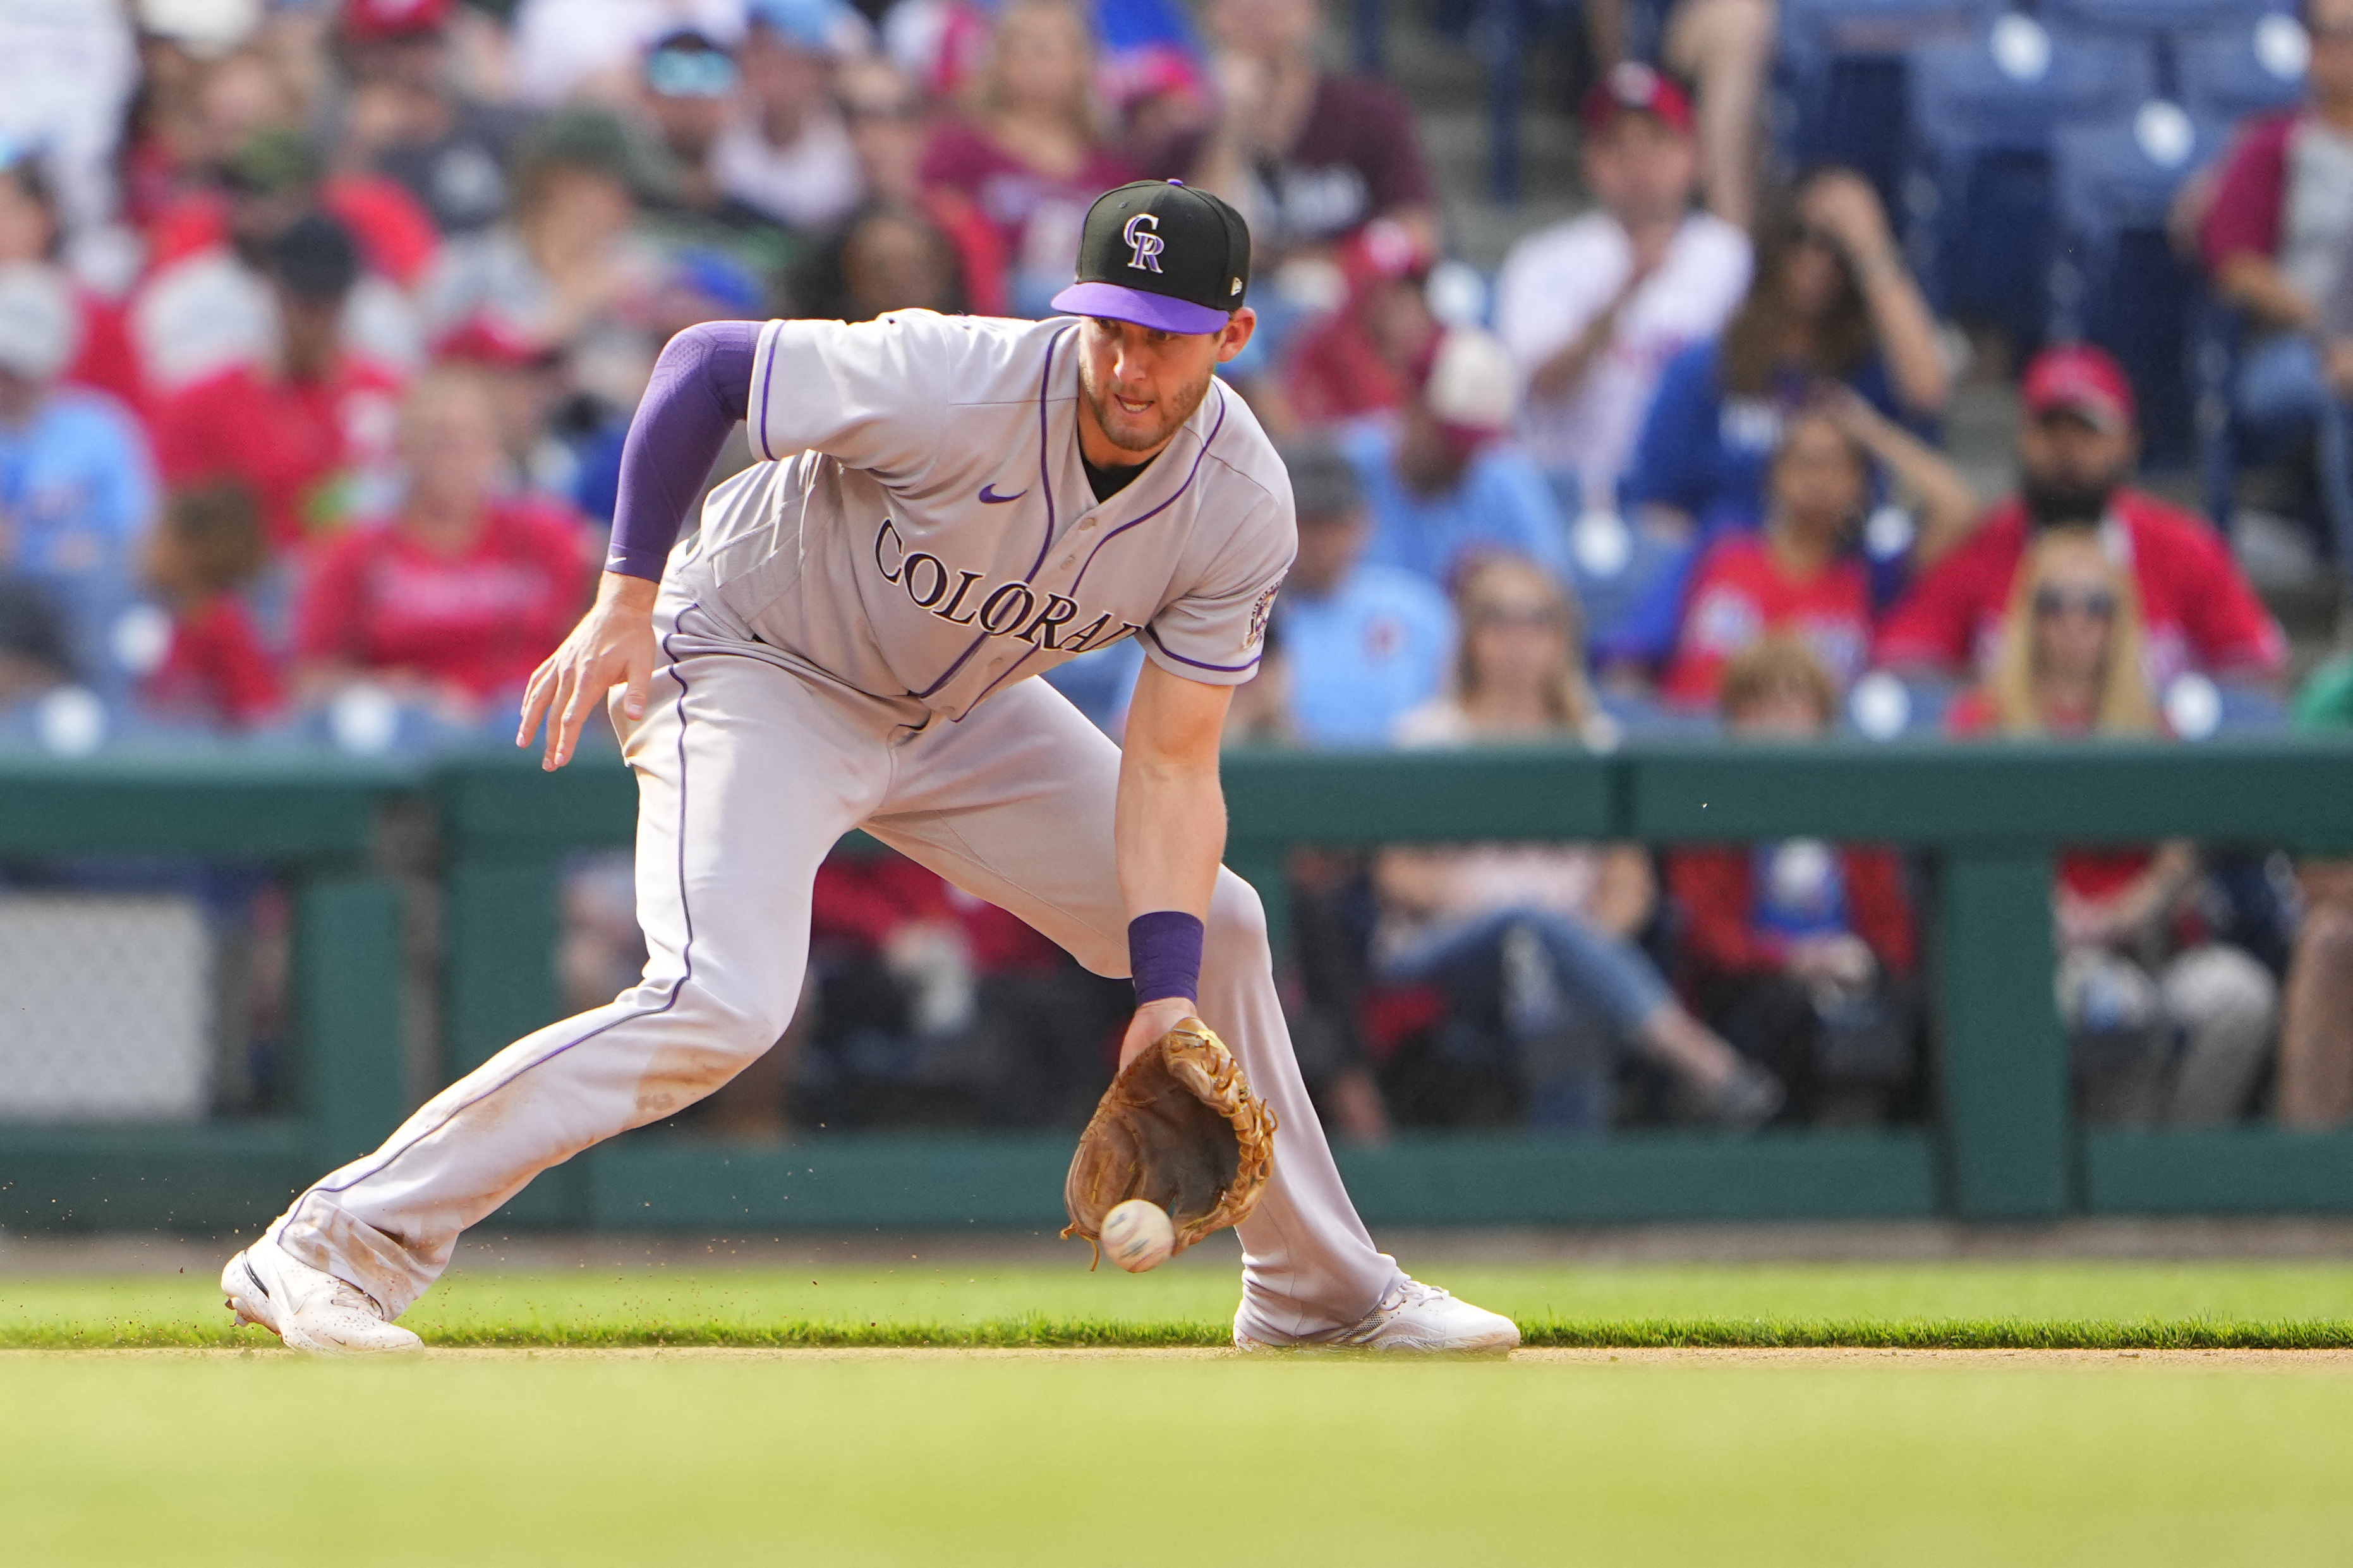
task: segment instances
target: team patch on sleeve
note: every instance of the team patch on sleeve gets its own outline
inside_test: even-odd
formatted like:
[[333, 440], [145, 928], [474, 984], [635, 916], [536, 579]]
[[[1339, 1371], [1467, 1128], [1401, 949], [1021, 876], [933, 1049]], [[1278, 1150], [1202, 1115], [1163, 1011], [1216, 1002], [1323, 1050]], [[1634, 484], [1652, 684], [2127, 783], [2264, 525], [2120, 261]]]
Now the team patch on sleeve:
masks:
[[1259, 648], [1263, 642], [1271, 609], [1284, 580], [1283, 576], [1278, 576], [1261, 593], [1253, 603], [1250, 614], [1242, 647], [1245, 652]]

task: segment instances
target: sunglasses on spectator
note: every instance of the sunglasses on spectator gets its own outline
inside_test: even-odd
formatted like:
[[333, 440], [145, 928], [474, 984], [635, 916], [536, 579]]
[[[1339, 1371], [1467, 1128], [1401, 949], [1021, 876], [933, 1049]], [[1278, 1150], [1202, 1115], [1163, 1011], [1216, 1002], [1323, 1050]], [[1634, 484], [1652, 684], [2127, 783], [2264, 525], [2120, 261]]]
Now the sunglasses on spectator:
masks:
[[735, 64], [728, 55], [713, 50], [669, 49], [656, 52], [646, 61], [645, 77], [647, 87], [655, 95], [667, 98], [723, 98], [733, 89], [737, 78]]
[[2078, 613], [2101, 621], [2112, 619], [2118, 607], [2116, 594], [2105, 589], [2070, 590], [2046, 585], [2036, 590], [2032, 599], [2033, 611], [2041, 618], [2055, 618], [2064, 614]]
[[1820, 250], [1834, 256], [1842, 257], [1845, 252], [1844, 243], [1839, 236], [1828, 228], [1817, 225], [1802, 223], [1795, 227], [1792, 237], [1796, 245]]
[[1470, 618], [1473, 626], [1482, 628], [1510, 628], [1532, 630], [1554, 630], [1560, 625], [1560, 613], [1549, 606], [1523, 605], [1493, 605], [1473, 607]]
[[2325, 26], [2307, 24], [2307, 34], [2312, 43], [2353, 44], [2353, 23]]

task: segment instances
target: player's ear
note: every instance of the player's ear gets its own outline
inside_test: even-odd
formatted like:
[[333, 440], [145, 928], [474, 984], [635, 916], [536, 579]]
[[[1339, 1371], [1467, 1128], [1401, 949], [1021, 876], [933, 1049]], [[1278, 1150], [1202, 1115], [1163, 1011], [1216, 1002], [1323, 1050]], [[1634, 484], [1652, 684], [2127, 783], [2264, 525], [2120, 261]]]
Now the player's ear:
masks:
[[1219, 334], [1217, 363], [1229, 363], [1240, 354], [1253, 335], [1257, 318], [1254, 309], [1244, 305], [1233, 312], [1228, 322]]

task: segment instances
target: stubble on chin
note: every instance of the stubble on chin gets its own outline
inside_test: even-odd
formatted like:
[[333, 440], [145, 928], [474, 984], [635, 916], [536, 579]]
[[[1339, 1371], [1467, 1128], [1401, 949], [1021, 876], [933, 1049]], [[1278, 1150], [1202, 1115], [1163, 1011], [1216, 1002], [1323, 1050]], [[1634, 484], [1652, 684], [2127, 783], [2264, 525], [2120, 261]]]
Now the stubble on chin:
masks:
[[1113, 445], [1127, 452], [1150, 453], [1164, 446], [1198, 408], [1205, 397], [1213, 371], [1161, 402], [1162, 416], [1146, 429], [1138, 430], [1136, 419], [1120, 408], [1110, 395], [1099, 388], [1082, 363], [1081, 378], [1082, 391], [1094, 415], [1097, 426]]

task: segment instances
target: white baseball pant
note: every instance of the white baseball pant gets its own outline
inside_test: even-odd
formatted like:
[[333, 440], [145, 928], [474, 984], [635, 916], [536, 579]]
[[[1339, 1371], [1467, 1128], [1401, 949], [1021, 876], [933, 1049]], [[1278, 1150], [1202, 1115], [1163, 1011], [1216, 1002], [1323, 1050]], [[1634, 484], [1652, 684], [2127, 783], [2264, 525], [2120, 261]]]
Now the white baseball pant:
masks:
[[[456, 1238], [548, 1168], [621, 1131], [662, 1119], [714, 1090], [773, 1045], [792, 1017], [804, 976], [814, 874], [839, 837], [860, 826], [971, 893], [1014, 911], [1100, 974], [1126, 973], [1125, 920], [1113, 852], [1119, 751], [1056, 690], [1034, 679], [1002, 690], [959, 723], [932, 716], [916, 702], [854, 693], [754, 638], [728, 615], [667, 587], [657, 625], [662, 650], [645, 718], [630, 726], [615, 711], [641, 793], [635, 881], [649, 957], [642, 982], [610, 1005], [527, 1036], [428, 1101], [374, 1152], [333, 1173], [299, 1197], [273, 1230], [293, 1257], [362, 1288], [396, 1317], [427, 1290], [448, 1263]], [[1221, 870], [1207, 925], [1199, 1012], [1231, 1047], [1280, 1121], [1272, 1180], [1245, 1226], [1243, 1329], [1273, 1340], [1352, 1323], [1365, 1316], [1399, 1278], [1395, 1260], [1376, 1249], [1351, 1205], [1301, 1079], [1275, 989], [1262, 906], [1246, 882]]]

